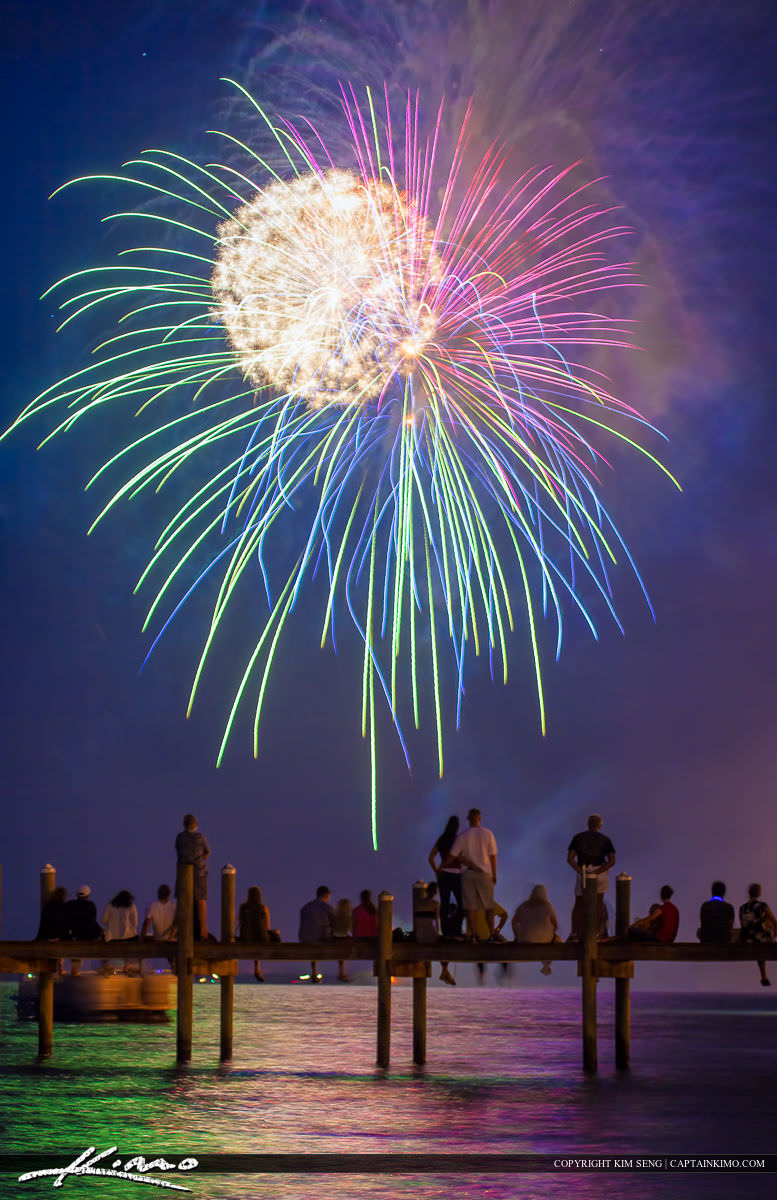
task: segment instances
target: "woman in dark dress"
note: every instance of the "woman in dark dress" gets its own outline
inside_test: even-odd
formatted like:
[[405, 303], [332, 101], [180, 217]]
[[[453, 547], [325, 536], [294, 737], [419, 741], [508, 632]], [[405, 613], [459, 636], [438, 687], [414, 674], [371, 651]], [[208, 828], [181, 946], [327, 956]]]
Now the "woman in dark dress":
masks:
[[[440, 919], [442, 936], [446, 938], [460, 937], [462, 933], [463, 912], [461, 890], [461, 868], [451, 856], [450, 852], [459, 831], [459, 818], [455, 815], [450, 817], [443, 832], [434, 844], [428, 858], [430, 865], [437, 875], [440, 900]], [[451, 898], [455, 900], [455, 912], [451, 915]], [[438, 854], [440, 859], [439, 867], [436, 862]]]

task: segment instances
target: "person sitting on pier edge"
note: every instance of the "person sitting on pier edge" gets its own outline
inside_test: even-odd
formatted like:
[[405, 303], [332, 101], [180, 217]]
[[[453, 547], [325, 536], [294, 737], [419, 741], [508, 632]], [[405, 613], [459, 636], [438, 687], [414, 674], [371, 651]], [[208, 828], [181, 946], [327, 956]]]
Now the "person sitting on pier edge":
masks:
[[[152, 937], [157, 941], [173, 941], [177, 935], [177, 908], [175, 900], [171, 898], [171, 890], [168, 884], [160, 884], [157, 890], [157, 899], [147, 904], [140, 933], [141, 940]], [[151, 959], [141, 960], [140, 967], [142, 974], [155, 960]], [[173, 963], [172, 954], [166, 961], [172, 969]]]
[[[341, 897], [335, 908], [333, 922], [332, 937], [336, 939], [345, 939], [351, 937], [352, 915], [352, 905], [350, 899]], [[347, 973], [344, 960], [338, 960], [338, 982], [350, 982], [350, 977]]]
[[700, 910], [700, 925], [697, 931], [697, 936], [700, 942], [708, 944], [725, 944], [731, 942], [735, 914], [733, 906], [724, 899], [726, 890], [725, 882], [717, 880], [711, 884], [711, 898], [703, 903]]
[[[463, 909], [461, 889], [462, 867], [452, 855], [451, 850], [459, 831], [460, 825], [458, 816], [453, 815], [449, 819], [442, 833], [434, 844], [428, 857], [431, 868], [436, 873], [439, 890], [442, 936], [448, 938], [460, 938], [462, 933]], [[440, 865], [436, 865], [436, 857], [439, 853]]]
[[[420, 887], [414, 887], [413, 938], [419, 944], [435, 944], [440, 938], [441, 908], [437, 899], [438, 883], [433, 881], [427, 884], [422, 893]], [[449, 961], [441, 961], [440, 981], [455, 987], [456, 981], [449, 969]]]
[[38, 931], [34, 940], [67, 940], [70, 936], [70, 927], [67, 912], [67, 890], [61, 886], [53, 889], [41, 911]]
[[673, 889], [668, 885], [663, 885], [660, 890], [661, 910], [661, 922], [656, 935], [657, 941], [666, 944], [673, 943], [676, 939], [679, 927], [679, 912], [677, 908], [672, 902]]
[[178, 864], [192, 864], [194, 869], [194, 939], [207, 940], [207, 886], [208, 874], [206, 861], [210, 854], [210, 847], [204, 835], [198, 831], [198, 823], [195, 815], [190, 813], [183, 817], [183, 830], [176, 836], [175, 847]]
[[[50, 894], [41, 911], [38, 931], [34, 940], [42, 941], [57, 940], [67, 940], [70, 936], [70, 929], [66, 911], [67, 891], [64, 887], [56, 887]], [[63, 961], [59, 960], [57, 966], [58, 972], [63, 973]]]
[[631, 940], [639, 941], [654, 942], [658, 940], [658, 932], [661, 926], [662, 920], [661, 906], [657, 901], [650, 905], [648, 915], [633, 922], [627, 930], [627, 937]]
[[[329, 902], [331, 891], [326, 885], [322, 885], [317, 888], [316, 899], [308, 902], [301, 908], [298, 939], [302, 943], [313, 943], [331, 940], [334, 924], [334, 910]], [[318, 983], [317, 963], [311, 960], [311, 983]]]
[[378, 934], [378, 910], [372, 899], [371, 890], [365, 889], [360, 892], [360, 903], [352, 911], [352, 937], [357, 938], [376, 938]]
[[465, 869], [462, 876], [462, 898], [465, 915], [473, 922], [473, 914], [480, 909], [484, 911], [490, 937], [494, 931], [494, 911], [493, 906], [494, 890], [497, 880], [497, 844], [493, 833], [481, 824], [482, 815], [479, 809], [471, 808], [468, 813], [469, 828], [457, 836], [450, 853]]
[[595, 876], [597, 881], [597, 916], [599, 937], [607, 937], [607, 913], [604, 900], [604, 893], [608, 888], [608, 872], [615, 862], [615, 851], [611, 840], [601, 832], [602, 818], [597, 814], [591, 814], [588, 818], [586, 830], [574, 835], [568, 849], [567, 862], [576, 873], [575, 900], [572, 915], [572, 938], [581, 938], [582, 931], [584, 883], [586, 876]]
[[[101, 918], [102, 923], [105, 927], [105, 941], [134, 942], [138, 940], [138, 915], [133, 895], [127, 890], [123, 889], [113, 897], [106, 907]], [[106, 959], [103, 963], [103, 970], [108, 973], [112, 973], [112, 968]], [[124, 972], [128, 973], [128, 961], [124, 960]]]
[[490, 935], [484, 910], [478, 910], [473, 913], [471, 918], [468, 913], [466, 926], [467, 936], [473, 940], [505, 942], [507, 940], [501, 932], [509, 916], [508, 911], [494, 898], [493, 905], [494, 926], [493, 931]]
[[[76, 898], [67, 902], [65, 906], [65, 916], [72, 939], [76, 941], [88, 941], [103, 940], [103, 931], [97, 919], [96, 905], [90, 900], [91, 888], [87, 885], [82, 885], [77, 889]], [[74, 958], [71, 961], [71, 975], [79, 976], [82, 963], [82, 959]]]
[[[538, 884], [533, 887], [528, 898], [517, 907], [511, 922], [516, 943], [536, 944], [553, 943], [560, 940], [557, 933], [558, 921], [554, 907], [548, 898], [545, 885]], [[550, 961], [542, 962], [541, 973], [548, 976], [552, 969]]]
[[[494, 928], [493, 933], [489, 935], [485, 912], [479, 909], [471, 916], [467, 915], [466, 926], [467, 936], [478, 941], [506, 942], [507, 940], [501, 932], [509, 916], [508, 911], [494, 898], [493, 905]], [[485, 983], [485, 963], [478, 961], [475, 965], [479, 983]], [[511, 964], [504, 962], [500, 964], [503, 982], [510, 975]]]
[[[238, 920], [238, 940], [250, 943], [265, 943], [270, 941], [270, 916], [268, 906], [264, 903], [261, 889], [257, 884], [248, 888], [246, 900], [240, 905]], [[254, 977], [259, 982], [264, 982], [260, 960], [254, 960]]]
[[[440, 904], [437, 898], [438, 886], [436, 882], [429, 882], [422, 894], [418, 894], [414, 902], [413, 921], [413, 932], [414, 940], [418, 943], [427, 945], [436, 943], [439, 939]], [[420, 885], [414, 892], [421, 892]]]
[[176, 929], [176, 902], [171, 897], [171, 888], [166, 884], [160, 884], [157, 890], [157, 899], [146, 906], [145, 912], [140, 935], [141, 939], [147, 938], [151, 929], [154, 940], [161, 941], [171, 940], [175, 937]]
[[[769, 944], [774, 942], [777, 935], [777, 919], [767, 903], [760, 899], [762, 890], [760, 884], [754, 883], [748, 887], [748, 901], [739, 908], [740, 923], [740, 942], [752, 944]], [[765, 960], [758, 960], [757, 964], [760, 972], [760, 981], [762, 986], [770, 986], [771, 982], [767, 976]]]

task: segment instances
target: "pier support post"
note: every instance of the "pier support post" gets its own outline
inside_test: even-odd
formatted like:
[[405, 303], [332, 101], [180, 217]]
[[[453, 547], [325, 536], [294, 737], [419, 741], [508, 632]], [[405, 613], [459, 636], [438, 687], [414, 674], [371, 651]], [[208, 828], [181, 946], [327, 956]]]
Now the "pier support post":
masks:
[[[617, 977], [615, 981], [615, 1068], [628, 1069], [630, 1065], [630, 979]], [[616, 905], [615, 932], [617, 937], [625, 937], [630, 924], [630, 891], [631, 877], [625, 873], [620, 873], [616, 878]]]
[[585, 1070], [593, 1072], [597, 1070], [597, 980], [595, 974], [595, 962], [597, 954], [598, 924], [597, 902], [598, 892], [597, 880], [595, 876], [590, 876], [585, 880], [583, 900], [583, 923], [581, 953], [582, 997], [583, 1055], [583, 1066]]
[[[233, 1029], [234, 975], [221, 975], [220, 982], [220, 1061], [231, 1061], [233, 1050]], [[222, 867], [221, 886], [221, 940], [224, 944], [233, 942], [235, 934], [235, 888], [236, 876], [235, 869], [230, 863]]]
[[[57, 965], [52, 959], [48, 964], [48, 969], [39, 972], [38, 979], [39, 1022], [38, 1027], [38, 1056], [42, 1058], [51, 1056], [53, 1046], [53, 997], [54, 975], [52, 968]], [[40, 871], [40, 906], [42, 910], [56, 887], [56, 872], [54, 867], [47, 863]]]
[[178, 938], [176, 952], [177, 986], [177, 1060], [179, 1064], [189, 1062], [192, 1056], [194, 928], [193, 916], [194, 892], [193, 865], [178, 863], [176, 884]]
[[412, 980], [413, 1024], [413, 1062], [420, 1065], [426, 1063], [427, 991], [427, 978], [425, 974], [421, 976], [414, 976]]
[[384, 890], [378, 897], [378, 956], [376, 962], [378, 1001], [377, 1006], [377, 1066], [388, 1067], [390, 1058], [392, 928], [393, 896]]
[[[412, 977], [412, 1041], [413, 1063], [422, 1064], [426, 1062], [427, 990], [427, 978], [425, 974]], [[413, 884], [413, 915], [417, 910], [417, 901], [421, 900], [425, 894], [426, 885], [422, 879]]]

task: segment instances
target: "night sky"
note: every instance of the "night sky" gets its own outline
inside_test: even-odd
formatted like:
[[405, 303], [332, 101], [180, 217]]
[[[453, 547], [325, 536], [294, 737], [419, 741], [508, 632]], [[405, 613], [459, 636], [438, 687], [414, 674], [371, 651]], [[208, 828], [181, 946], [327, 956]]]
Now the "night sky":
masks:
[[[85, 533], [106, 494], [83, 493], [87, 478], [130, 436], [103, 415], [35, 452], [48, 427], [43, 417], [0, 444], [0, 534], [3, 706], [3, 934], [14, 938], [35, 934], [39, 867], [50, 861], [70, 893], [87, 881], [99, 906], [127, 886], [142, 906], [174, 872], [173, 841], [185, 811], [194, 810], [211, 845], [213, 909], [221, 864], [236, 866], [238, 895], [259, 882], [281, 933], [294, 938], [299, 907], [322, 882], [355, 901], [362, 887], [393, 890], [400, 918], [409, 913], [409, 891], [448, 815], [479, 805], [500, 846], [498, 897], [511, 911], [537, 881], [545, 883], [567, 933], [573, 878], [565, 862], [568, 839], [597, 810], [633, 883], [633, 912], [641, 916], [664, 882], [675, 886], [683, 940], [695, 937], [697, 907], [720, 876], [737, 906], [754, 879], [777, 906], [773, 788], [777, 761], [777, 512], [774, 266], [777, 9], [759, 0], [646, 3], [545, 0], [363, 4], [124, 3], [62, 2], [5, 5], [3, 221], [5, 239], [3, 427], [36, 394], [85, 361], [78, 325], [56, 336], [55, 308], [40, 293], [66, 273], [110, 259], [117, 245], [99, 219], [116, 199], [95, 183], [46, 199], [64, 181], [83, 174], [113, 172], [142, 149], [157, 145], [206, 160], [213, 148], [201, 131], [241, 119], [221, 76], [242, 80], [268, 107], [334, 123], [337, 80], [422, 89], [431, 109], [445, 92], [453, 118], [473, 95], [477, 146], [503, 140], [514, 164], [563, 166], [580, 157], [634, 231], [631, 250], [645, 286], [633, 302], [640, 350], [599, 364], [613, 375], [615, 391], [657, 423], [669, 439], [659, 453], [684, 490], [633, 454], [618, 453], [605, 495], [648, 588], [656, 622], [627, 568], [616, 574], [616, 601], [625, 636], [600, 612], [598, 643], [580, 620], [569, 619], [558, 664], [550, 624], [542, 636], [549, 732], [540, 736], [528, 653], [515, 634], [508, 685], [491, 684], [485, 664], [468, 677], [460, 732], [447, 725], [446, 777], [437, 780], [433, 721], [410, 739], [411, 776], [387, 720], [381, 732], [379, 853], [372, 852], [369, 828], [369, 754], [360, 737], [358, 646], [320, 651], [320, 595], [302, 604], [281, 647], [254, 761], [248, 725], [239, 728], [220, 771], [214, 763], [247, 631], [235, 628], [188, 722], [184, 712], [208, 612], [202, 604], [173, 627], [145, 669], [144, 602], [131, 591], [151, 552], [158, 522], [152, 505], [125, 506], [88, 538]], [[752, 986], [755, 967], [640, 970], [638, 983]], [[251, 625], [250, 603], [234, 619]]]

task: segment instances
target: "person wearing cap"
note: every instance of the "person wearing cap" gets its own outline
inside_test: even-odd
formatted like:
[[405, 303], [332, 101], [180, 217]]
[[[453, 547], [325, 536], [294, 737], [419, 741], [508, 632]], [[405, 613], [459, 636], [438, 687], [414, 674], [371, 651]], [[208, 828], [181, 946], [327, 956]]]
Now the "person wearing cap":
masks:
[[[64, 911], [64, 915], [72, 938], [77, 941], [86, 941], [103, 940], [103, 931], [97, 919], [96, 905], [90, 899], [91, 889], [88, 883], [80, 886], [77, 890], [75, 899], [66, 902]], [[75, 958], [71, 960], [71, 975], [79, 976], [82, 963], [82, 959]]]
[[583, 900], [586, 877], [595, 877], [597, 885], [597, 913], [598, 933], [600, 938], [607, 937], [607, 913], [603, 894], [608, 888], [608, 872], [615, 862], [615, 851], [611, 840], [601, 832], [602, 818], [597, 814], [591, 814], [587, 821], [587, 829], [575, 835], [568, 848], [567, 862], [576, 873], [575, 900], [572, 915], [572, 938], [579, 938], [582, 934]]
[[472, 930], [476, 927], [478, 911], [484, 911], [489, 937], [494, 935], [494, 887], [497, 881], [497, 844], [493, 833], [481, 824], [482, 815], [479, 809], [471, 808], [467, 814], [469, 828], [458, 835], [451, 848], [450, 856], [465, 868], [462, 875], [462, 899], [464, 911]]

